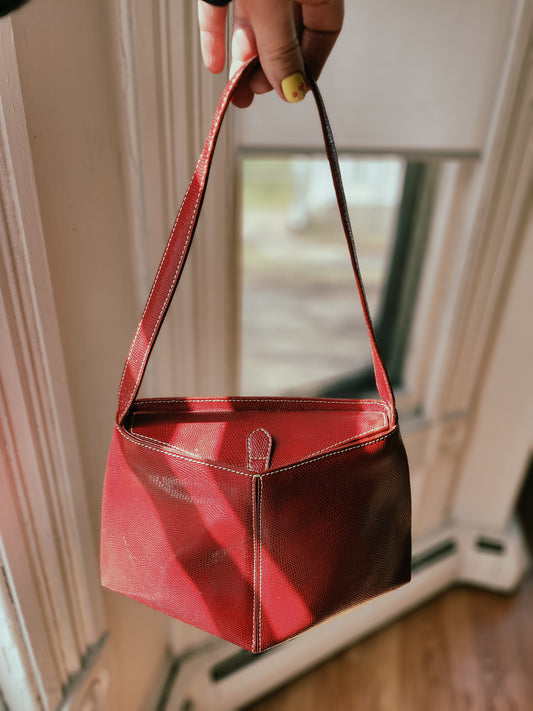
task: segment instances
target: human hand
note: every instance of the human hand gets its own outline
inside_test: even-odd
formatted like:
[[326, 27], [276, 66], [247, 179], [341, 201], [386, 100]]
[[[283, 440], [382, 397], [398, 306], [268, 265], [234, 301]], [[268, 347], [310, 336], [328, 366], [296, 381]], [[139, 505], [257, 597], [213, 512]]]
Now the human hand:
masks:
[[[232, 100], [235, 105], [243, 108], [251, 104], [255, 94], [262, 94], [274, 89], [280, 97], [290, 102], [297, 102], [304, 98], [307, 87], [305, 76], [305, 67], [313, 78], [317, 79], [337, 38], [342, 26], [344, 11], [344, 0], [238, 0], [234, 0], [233, 30], [231, 44], [231, 61], [230, 76], [240, 66], [256, 55], [259, 55], [260, 65], [250, 76], [246, 82], [239, 85]], [[205, 66], [212, 72], [218, 73], [223, 70], [226, 58], [226, 27], [227, 5], [219, 6], [208, 4], [210, 0], [198, 0], [198, 12], [202, 54]]]

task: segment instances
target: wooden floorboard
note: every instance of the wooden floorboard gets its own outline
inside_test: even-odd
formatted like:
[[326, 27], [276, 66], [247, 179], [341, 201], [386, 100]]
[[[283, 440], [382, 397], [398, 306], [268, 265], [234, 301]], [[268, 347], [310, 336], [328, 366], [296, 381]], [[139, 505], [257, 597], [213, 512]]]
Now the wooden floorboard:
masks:
[[263, 700], [249, 707], [251, 711], [533, 711], [533, 572], [529, 572], [516, 595], [506, 596], [466, 587], [454, 588], [383, 630], [353, 646], [326, 663]]

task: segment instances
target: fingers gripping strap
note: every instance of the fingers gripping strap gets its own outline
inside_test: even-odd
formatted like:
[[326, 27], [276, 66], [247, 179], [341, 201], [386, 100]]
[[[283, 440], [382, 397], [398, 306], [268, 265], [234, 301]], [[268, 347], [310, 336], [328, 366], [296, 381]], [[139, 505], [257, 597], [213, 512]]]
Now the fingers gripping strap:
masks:
[[[119, 388], [119, 404], [117, 414], [117, 423], [122, 424], [139, 390], [149, 356], [181, 275], [193, 237], [204, 195], [215, 146], [223, 118], [234, 91], [242, 76], [256, 63], [254, 59], [235, 73], [226, 86], [214, 117], [209, 134], [174, 224], [125, 363]], [[323, 102], [317, 87], [312, 81], [311, 86], [317, 105], [322, 125], [327, 154], [330, 164], [341, 217], [348, 245], [371, 346], [377, 386], [381, 397], [394, 411], [394, 402], [391, 388], [378, 349], [361, 280], [350, 222], [333, 138]]]

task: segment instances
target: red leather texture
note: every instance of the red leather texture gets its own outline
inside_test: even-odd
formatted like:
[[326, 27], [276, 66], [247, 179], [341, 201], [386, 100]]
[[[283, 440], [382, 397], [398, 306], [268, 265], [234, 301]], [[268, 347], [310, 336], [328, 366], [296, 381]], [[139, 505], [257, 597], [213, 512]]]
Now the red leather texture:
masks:
[[373, 354], [376, 381], [381, 400], [353, 400], [263, 397], [136, 399], [149, 355], [183, 269], [200, 209], [220, 122], [244, 69], [229, 82], [216, 113], [207, 142], [177, 218], [127, 359], [119, 389], [119, 406], [110, 449], [103, 492], [101, 547], [102, 581], [103, 585], [254, 652], [261, 652], [342, 611], [410, 580], [411, 537], [409, 467], [399, 431], [392, 390], [376, 344], [362, 284], [333, 139], [320, 94], [313, 84], [338, 201]]

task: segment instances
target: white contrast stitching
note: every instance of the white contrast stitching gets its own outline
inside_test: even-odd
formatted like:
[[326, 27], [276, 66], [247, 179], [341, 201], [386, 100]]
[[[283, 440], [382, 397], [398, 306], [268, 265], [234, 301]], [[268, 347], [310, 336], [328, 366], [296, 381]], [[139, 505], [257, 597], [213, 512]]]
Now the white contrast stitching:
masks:
[[176, 445], [170, 444], [162, 440], [157, 439], [141, 433], [137, 430], [135, 430], [131, 426], [130, 431], [138, 437], [142, 438], [143, 440], [153, 442], [157, 444], [172, 448], [186, 455], [190, 455], [191, 458], [196, 460], [200, 458], [194, 454], [195, 453], [183, 448]]
[[320, 404], [338, 404], [346, 403], [347, 409], [339, 410], [343, 412], [348, 410], [349, 405], [353, 403], [362, 404], [373, 404], [389, 411], [388, 404], [384, 401], [372, 399], [353, 400], [337, 399], [309, 398], [271, 398], [266, 396], [264, 397], [240, 397], [186, 398], [174, 398], [156, 399], [148, 398], [136, 400], [137, 404], [146, 404], [181, 403], [185, 404], [189, 403], [230, 402], [242, 403], [245, 402], [298, 403], [304, 403], [308, 402]]
[[252, 636], [252, 651], [254, 650], [255, 642], [256, 607], [256, 539], [255, 506], [255, 479], [252, 479], [252, 528], [253, 550], [253, 581], [252, 585], [253, 603], [253, 613]]
[[[176, 450], [184, 454], [190, 455], [190, 458], [196, 461], [205, 461], [198, 457], [195, 453], [173, 444], [143, 434], [136, 431], [131, 426], [130, 431], [137, 436], [144, 440], [153, 442]], [[333, 447], [347, 443], [354, 439], [355, 437], [360, 438], [368, 435], [375, 431], [380, 431], [383, 427], [376, 427], [336, 442], [322, 449], [304, 454], [306, 458], [321, 454], [329, 450]], [[251, 456], [249, 439], [247, 439], [247, 446], [248, 458], [247, 465], [250, 470], [252, 460], [260, 460], [265, 461], [266, 457], [255, 457]], [[257, 428], [268, 433], [263, 428]]]
[[[138, 446], [179, 459], [193, 463], [200, 463], [211, 468], [250, 477], [257, 476], [257, 474], [244, 471], [223, 466], [202, 460], [184, 456], [165, 449], [153, 447], [143, 443], [132, 437], [121, 427], [115, 423], [115, 427], [121, 436]], [[265, 472], [259, 476], [264, 477], [283, 472], [325, 459], [338, 454], [352, 451], [385, 440], [398, 429], [396, 424], [391, 431], [375, 439], [348, 447], [338, 452], [336, 451], [324, 454], [292, 465], [288, 465], [280, 468]]]
[[262, 630], [262, 484], [263, 484], [261, 476], [259, 479], [259, 509], [258, 513], [259, 529], [259, 615], [258, 626], [259, 630], [258, 651], [261, 652], [262, 642], [261, 636]]
[[248, 436], [247, 441], [247, 468], [251, 470], [251, 465], [253, 457], [252, 458], [251, 445], [250, 438], [252, 433]]
[[354, 436], [336, 442], [320, 450], [313, 452], [305, 456], [314, 456], [322, 453], [327, 451], [333, 447], [346, 443], [354, 439], [354, 437], [361, 437], [366, 436], [370, 434], [375, 431], [380, 431], [383, 427], [374, 427], [364, 432], [360, 433]]
[[385, 385], [385, 391], [388, 397], [386, 401], [392, 412], [394, 400], [390, 384], [380, 357], [369, 311], [362, 279], [360, 273], [360, 269], [348, 207], [332, 130], [321, 94], [316, 84], [312, 82], [311, 86], [323, 127], [327, 154], [332, 172], [337, 200], [342, 222], [353, 264], [356, 281], [371, 346], [376, 383], [379, 390], [378, 370]]

